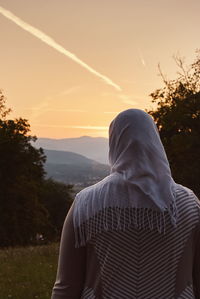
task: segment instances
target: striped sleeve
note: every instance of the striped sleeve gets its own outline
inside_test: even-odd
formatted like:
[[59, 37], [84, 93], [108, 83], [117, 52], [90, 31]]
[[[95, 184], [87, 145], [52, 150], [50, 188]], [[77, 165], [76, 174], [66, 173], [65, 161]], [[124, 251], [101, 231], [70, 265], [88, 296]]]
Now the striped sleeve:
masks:
[[195, 296], [196, 299], [200, 299], [200, 222], [196, 229], [195, 240], [195, 249], [194, 256], [193, 273], [193, 284]]

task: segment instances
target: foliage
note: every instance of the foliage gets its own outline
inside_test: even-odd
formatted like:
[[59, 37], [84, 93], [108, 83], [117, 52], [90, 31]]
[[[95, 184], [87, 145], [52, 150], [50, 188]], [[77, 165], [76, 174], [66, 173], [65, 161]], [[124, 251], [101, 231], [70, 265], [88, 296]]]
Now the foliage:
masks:
[[161, 138], [167, 153], [174, 179], [179, 183], [191, 188], [200, 197], [200, 186], [199, 182], [200, 172], [200, 93], [200, 50], [197, 51], [196, 59], [190, 67], [185, 67], [184, 60], [179, 57], [175, 57], [175, 60], [179, 69], [178, 78], [174, 80], [167, 80], [160, 70], [160, 73], [165, 84], [164, 88], [159, 89], [151, 94], [152, 100], [153, 103], [157, 103], [156, 109], [148, 111], [152, 116], [157, 124]]
[[40, 196], [40, 200], [49, 214], [49, 220], [51, 224], [51, 225], [48, 230], [48, 237], [49, 241], [51, 239], [55, 240], [60, 238], [61, 233], [64, 221], [65, 218], [70, 207], [72, 203], [72, 199], [73, 185], [67, 185], [63, 183], [54, 181], [51, 179], [49, 179], [44, 181], [41, 187]]
[[5, 103], [5, 98], [1, 91], [0, 104], [0, 246], [10, 246], [34, 244], [38, 236], [44, 236], [46, 241], [52, 240], [53, 236], [57, 237], [61, 230], [61, 226], [71, 203], [70, 188], [49, 180], [45, 180], [44, 164], [46, 159], [42, 148], [37, 149], [31, 144], [36, 140], [35, 136], [30, 135], [30, 126], [27, 120], [22, 118], [14, 119], [6, 119], [11, 109], [7, 109]]
[[1, 89], [0, 92], [0, 118], [5, 119], [7, 115], [11, 112], [11, 109], [6, 107], [6, 100], [4, 95]]
[[25, 245], [29, 243], [31, 239], [34, 239], [35, 235], [38, 231], [43, 231], [48, 224], [47, 217], [47, 212], [38, 200], [38, 186], [42, 183], [44, 175], [43, 164], [45, 160], [42, 149], [37, 150], [31, 145], [30, 141], [36, 139], [29, 134], [30, 126], [26, 119], [21, 119], [9, 120], [0, 120], [0, 198], [1, 202], [0, 209], [0, 242], [1, 246], [16, 245]]

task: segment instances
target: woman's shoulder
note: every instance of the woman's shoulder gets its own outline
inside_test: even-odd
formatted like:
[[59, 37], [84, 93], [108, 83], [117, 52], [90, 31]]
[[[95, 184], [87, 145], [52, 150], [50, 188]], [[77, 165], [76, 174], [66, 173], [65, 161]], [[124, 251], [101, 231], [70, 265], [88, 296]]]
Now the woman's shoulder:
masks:
[[191, 209], [193, 208], [199, 212], [200, 215], [200, 201], [199, 199], [193, 190], [187, 187], [180, 184], [176, 184], [176, 194], [177, 204], [183, 206], [183, 204], [186, 208], [187, 206]]
[[180, 184], [176, 184], [176, 195], [179, 196], [187, 196], [189, 198], [194, 199], [199, 201], [199, 200], [193, 190], [185, 186]]

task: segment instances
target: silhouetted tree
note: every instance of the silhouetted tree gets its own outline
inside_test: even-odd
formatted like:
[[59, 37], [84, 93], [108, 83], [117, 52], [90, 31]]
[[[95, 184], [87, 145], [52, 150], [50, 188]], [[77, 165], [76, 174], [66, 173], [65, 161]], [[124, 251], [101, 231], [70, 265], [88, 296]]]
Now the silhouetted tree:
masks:
[[49, 241], [59, 237], [66, 214], [72, 202], [72, 195], [71, 197], [72, 186], [59, 183], [45, 179], [44, 165], [46, 158], [42, 148], [36, 149], [31, 143], [36, 141], [36, 137], [30, 134], [30, 126], [27, 120], [22, 118], [12, 119], [6, 119], [12, 109], [6, 107], [6, 99], [0, 89], [0, 247], [5, 246], [26, 245], [36, 243], [36, 235], [43, 235], [45, 241]]
[[4, 95], [1, 89], [0, 91], [0, 119], [5, 119], [7, 115], [11, 112], [11, 108], [7, 108], [6, 105], [6, 100]]
[[40, 194], [40, 201], [48, 212], [49, 214], [49, 221], [51, 225], [48, 230], [47, 237], [50, 240], [55, 240], [60, 238], [61, 233], [64, 221], [64, 220], [71, 205], [73, 201], [73, 196], [72, 195], [73, 189], [73, 185], [67, 185], [63, 183], [54, 181], [55, 180], [49, 179], [44, 181], [41, 187]]
[[159, 89], [151, 94], [152, 102], [157, 104], [157, 107], [148, 112], [152, 115], [158, 127], [162, 141], [166, 150], [171, 167], [173, 176], [176, 181], [194, 190], [194, 191], [200, 198], [200, 52], [198, 49], [195, 61], [190, 67], [185, 67], [183, 59], [179, 57], [175, 57], [175, 60], [179, 69], [178, 78], [174, 80], [167, 80], [160, 70], [161, 75], [165, 84], [164, 88]]
[[45, 157], [42, 149], [37, 149], [32, 146], [30, 142], [35, 140], [35, 137], [29, 135], [30, 127], [26, 119], [19, 118], [19, 119], [12, 120], [0, 119], [0, 242], [1, 246], [6, 245], [24, 245], [30, 243], [30, 240], [34, 238], [37, 232], [42, 232], [48, 224], [48, 213], [39, 201], [38, 198], [38, 188], [43, 181], [44, 175], [43, 165], [45, 161]]

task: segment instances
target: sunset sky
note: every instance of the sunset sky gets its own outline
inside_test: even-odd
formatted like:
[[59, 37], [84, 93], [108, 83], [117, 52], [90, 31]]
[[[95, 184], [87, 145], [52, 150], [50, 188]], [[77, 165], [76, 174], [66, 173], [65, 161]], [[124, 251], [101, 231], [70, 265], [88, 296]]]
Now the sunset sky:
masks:
[[75, 137], [86, 135], [107, 137], [109, 123], [120, 111], [131, 108], [149, 109], [152, 104], [149, 95], [154, 90], [163, 86], [162, 80], [158, 75], [158, 62], [168, 78], [176, 78], [177, 67], [172, 56], [178, 54], [185, 57], [186, 64], [190, 64], [195, 59], [195, 49], [200, 48], [199, 39], [200, 17], [200, 0], [194, 0], [75, 0], [0, 0], [0, 35], [1, 39], [0, 58], [0, 87], [7, 99], [7, 106], [12, 108], [13, 112], [10, 116], [27, 118], [31, 125], [32, 133], [40, 137], [64, 138]]

